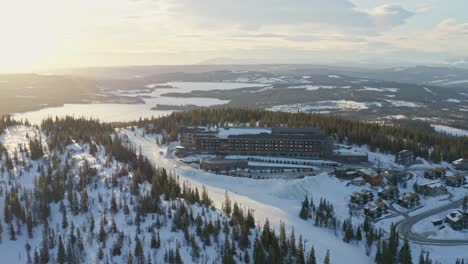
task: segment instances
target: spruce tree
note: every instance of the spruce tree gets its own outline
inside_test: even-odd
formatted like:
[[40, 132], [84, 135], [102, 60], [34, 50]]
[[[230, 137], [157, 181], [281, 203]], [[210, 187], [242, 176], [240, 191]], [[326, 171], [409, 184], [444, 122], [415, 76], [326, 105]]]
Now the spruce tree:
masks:
[[306, 194], [304, 201], [303, 201], [301, 209], [299, 215], [303, 220], [305, 220], [309, 218], [310, 211], [309, 206], [309, 200]]
[[231, 202], [229, 196], [227, 192], [227, 189], [225, 192], [225, 201], [223, 203], [222, 207], [224, 212], [229, 216], [230, 216], [232, 208], [231, 206]]
[[297, 255], [296, 260], [297, 264], [305, 264], [304, 251], [304, 247], [303, 242], [302, 235], [300, 235], [298, 244]]
[[57, 261], [59, 264], [63, 264], [67, 262], [67, 258], [61, 235], [59, 235], [58, 250], [57, 257]]
[[312, 246], [308, 256], [307, 261], [306, 263], [309, 264], [317, 264], [316, 259], [314, 247]]
[[324, 260], [324, 264], [330, 264], [331, 263], [330, 260], [330, 252], [328, 249]]
[[15, 239], [16, 241], [16, 234], [13, 224], [10, 224], [9, 230], [10, 232], [10, 240], [14, 241]]
[[399, 255], [399, 260], [401, 264], [412, 264], [412, 259], [411, 250], [407, 239], [405, 239], [403, 244], [400, 250]]
[[0, 220], [0, 244], [2, 241], [3, 229], [3, 225], [1, 219]]

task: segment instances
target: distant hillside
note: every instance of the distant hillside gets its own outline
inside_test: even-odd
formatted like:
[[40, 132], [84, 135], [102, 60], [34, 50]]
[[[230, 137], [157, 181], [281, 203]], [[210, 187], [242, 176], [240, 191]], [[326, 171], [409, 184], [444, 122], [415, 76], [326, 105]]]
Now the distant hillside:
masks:
[[111, 101], [117, 98], [106, 96], [100, 96], [98, 87], [94, 81], [82, 78], [78, 78], [69, 76], [49, 75], [27, 74], [0, 74], [0, 115], [17, 112], [21, 112], [41, 109], [45, 107], [58, 106], [68, 103], [83, 103], [97, 101]]

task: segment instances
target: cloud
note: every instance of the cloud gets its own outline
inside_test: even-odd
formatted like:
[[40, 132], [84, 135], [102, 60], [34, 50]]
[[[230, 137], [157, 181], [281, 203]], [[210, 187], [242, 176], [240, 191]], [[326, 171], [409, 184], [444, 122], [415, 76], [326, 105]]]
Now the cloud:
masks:
[[379, 6], [370, 10], [364, 12], [370, 17], [370, 18], [377, 27], [382, 29], [386, 29], [394, 27], [403, 24], [406, 20], [414, 15], [414, 13], [407, 10], [397, 5], [391, 5], [387, 4], [385, 5]]
[[433, 36], [440, 39], [447, 39], [453, 37], [457, 37], [468, 36], [468, 23], [465, 23], [457, 24], [456, 20], [452, 19], [445, 19], [436, 26], [432, 33]]
[[283, 25], [312, 23], [337, 26], [346, 28], [353, 27], [368, 29], [387, 29], [404, 23], [410, 17], [415, 14], [397, 5], [383, 5], [370, 10], [361, 10], [349, 0], [238, 0], [234, 1], [220, 0], [172, 0], [175, 6], [173, 10], [182, 15], [194, 16], [204, 20], [209, 20], [213, 22], [223, 21], [229, 23], [238, 25], [245, 29], [257, 29], [263, 26], [274, 25]]

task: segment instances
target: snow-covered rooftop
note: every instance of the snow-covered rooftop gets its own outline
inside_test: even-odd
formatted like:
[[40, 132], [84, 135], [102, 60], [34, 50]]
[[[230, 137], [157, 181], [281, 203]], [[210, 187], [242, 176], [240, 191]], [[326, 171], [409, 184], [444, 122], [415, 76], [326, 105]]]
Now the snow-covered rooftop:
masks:
[[222, 138], [226, 138], [230, 136], [237, 135], [243, 135], [250, 134], [248, 135], [260, 134], [264, 133], [271, 134], [271, 129], [269, 128], [220, 128], [219, 130], [218, 137]]

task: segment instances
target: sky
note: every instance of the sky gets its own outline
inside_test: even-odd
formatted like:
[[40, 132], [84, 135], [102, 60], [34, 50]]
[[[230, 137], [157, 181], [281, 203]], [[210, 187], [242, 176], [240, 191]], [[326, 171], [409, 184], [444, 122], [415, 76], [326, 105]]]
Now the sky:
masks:
[[266, 63], [373, 64], [431, 64], [464, 62], [468, 57], [468, 1], [464, 0], [255, 0], [43, 0], [0, 0], [0, 71], [32, 71], [39, 69], [98, 66], [137, 65], [160, 65], [193, 64], [205, 62]]

